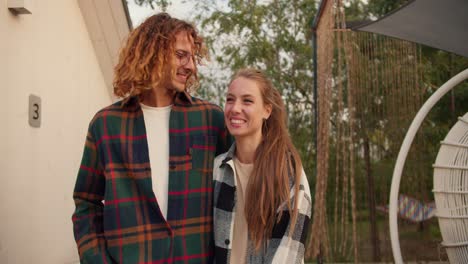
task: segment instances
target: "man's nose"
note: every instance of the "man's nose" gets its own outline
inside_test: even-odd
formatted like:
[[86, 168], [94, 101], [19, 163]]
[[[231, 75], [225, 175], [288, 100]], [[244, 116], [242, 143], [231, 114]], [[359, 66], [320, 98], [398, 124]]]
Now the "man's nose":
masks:
[[195, 68], [195, 64], [193, 56], [189, 56], [188, 61], [184, 66], [185, 68], [190, 69], [193, 71]]

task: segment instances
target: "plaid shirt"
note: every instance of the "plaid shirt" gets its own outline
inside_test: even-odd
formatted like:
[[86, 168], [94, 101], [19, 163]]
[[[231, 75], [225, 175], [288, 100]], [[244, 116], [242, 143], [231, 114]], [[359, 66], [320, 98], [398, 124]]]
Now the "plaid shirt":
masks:
[[98, 112], [90, 123], [85, 145], [84, 152], [73, 195], [76, 207], [73, 217], [74, 233], [82, 263], [211, 263], [214, 254], [212, 220], [212, 169], [214, 156], [227, 150], [228, 139], [221, 109], [217, 106], [192, 97], [185, 93], [177, 93], [171, 112], [169, 128], [169, 178], [167, 222], [163, 217], [152, 189], [152, 183], [147, 138], [143, 114], [137, 98], [130, 98], [126, 103], [118, 102]]
[[[290, 223], [290, 216], [286, 203], [282, 204], [277, 211], [283, 210], [282, 216], [276, 224], [274, 225], [271, 236], [266, 243], [266, 246], [257, 253], [253, 248], [253, 244], [249, 239], [247, 247], [246, 263], [253, 264], [268, 263], [287, 264], [304, 262], [304, 246], [310, 221], [311, 211], [311, 205], [310, 190], [305, 173], [303, 172], [301, 178], [298, 195], [298, 217], [296, 223]], [[234, 143], [229, 151], [216, 157], [213, 170], [214, 180], [214, 225], [215, 247], [215, 262], [218, 264], [230, 263], [230, 259], [233, 234], [236, 202], [237, 198], [236, 189], [237, 182], [232, 158], [236, 149]], [[290, 186], [291, 194], [291, 201], [295, 196], [292, 181]], [[289, 237], [289, 230], [293, 224], [295, 224], [294, 232]]]

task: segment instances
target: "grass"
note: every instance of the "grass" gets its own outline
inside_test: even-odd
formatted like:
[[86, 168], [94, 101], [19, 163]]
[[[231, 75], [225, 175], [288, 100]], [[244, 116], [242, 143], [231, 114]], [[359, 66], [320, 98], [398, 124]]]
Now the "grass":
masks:
[[[398, 225], [400, 245], [404, 262], [419, 262], [446, 261], [447, 257], [445, 251], [439, 246], [442, 240], [436, 217], [423, 223], [422, 227], [418, 224], [400, 220]], [[334, 229], [333, 222], [329, 222], [329, 233], [331, 252], [332, 258], [326, 259], [326, 263], [337, 262], [353, 262], [352, 237], [352, 225], [349, 221], [348, 228], [347, 238], [343, 238], [341, 229], [339, 229], [337, 241], [334, 241]], [[359, 263], [368, 262], [373, 262], [373, 247], [370, 235], [370, 224], [367, 218], [367, 212], [359, 212], [357, 225], [358, 247], [358, 257]], [[379, 262], [393, 262], [389, 229], [388, 218], [382, 215], [378, 215], [377, 224], [380, 243], [380, 253], [381, 257]], [[343, 253], [332, 249], [338, 247], [342, 244], [345, 239], [347, 246], [344, 255]], [[310, 263], [316, 263], [316, 260], [306, 260]]]

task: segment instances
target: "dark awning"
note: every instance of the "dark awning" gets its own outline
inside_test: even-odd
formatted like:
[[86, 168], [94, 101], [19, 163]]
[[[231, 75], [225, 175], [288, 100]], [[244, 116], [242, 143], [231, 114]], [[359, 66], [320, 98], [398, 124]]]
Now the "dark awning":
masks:
[[376, 21], [354, 27], [353, 30], [372, 32], [410, 41], [422, 44], [468, 57], [468, 0], [413, 0], [402, 7]]

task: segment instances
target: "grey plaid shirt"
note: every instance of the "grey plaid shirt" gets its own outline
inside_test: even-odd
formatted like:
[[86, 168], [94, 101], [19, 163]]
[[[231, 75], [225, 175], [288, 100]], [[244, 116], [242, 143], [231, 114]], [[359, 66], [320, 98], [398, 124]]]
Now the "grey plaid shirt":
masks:
[[[270, 238], [267, 242], [265, 248], [259, 252], [255, 252], [252, 242], [249, 240], [247, 248], [246, 263], [252, 264], [259, 263], [274, 263], [283, 264], [304, 263], [304, 258], [305, 242], [310, 221], [311, 213], [311, 202], [309, 185], [304, 170], [302, 173], [298, 196], [298, 217], [296, 223], [290, 223], [290, 216], [286, 203], [279, 207], [277, 211], [284, 210], [281, 219], [275, 224]], [[229, 263], [231, 251], [233, 235], [236, 202], [237, 198], [236, 193], [236, 188], [237, 182], [232, 158], [236, 149], [234, 143], [229, 151], [216, 157], [213, 168], [214, 188], [214, 221], [215, 257], [215, 263], [220, 264]], [[291, 183], [291, 201], [295, 196], [293, 183]], [[289, 237], [289, 231], [292, 225], [295, 224], [294, 232]]]

